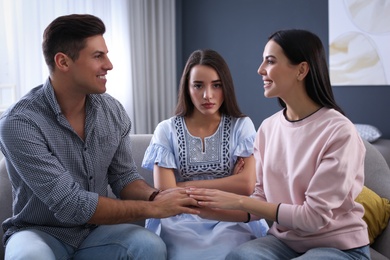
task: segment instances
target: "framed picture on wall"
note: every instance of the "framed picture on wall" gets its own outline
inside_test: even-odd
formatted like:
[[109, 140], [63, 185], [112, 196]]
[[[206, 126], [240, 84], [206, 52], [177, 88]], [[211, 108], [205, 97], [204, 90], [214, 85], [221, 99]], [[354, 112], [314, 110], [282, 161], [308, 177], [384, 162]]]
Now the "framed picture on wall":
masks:
[[329, 0], [329, 65], [331, 82], [332, 86], [343, 85], [390, 85], [390, 1], [386, 0]]

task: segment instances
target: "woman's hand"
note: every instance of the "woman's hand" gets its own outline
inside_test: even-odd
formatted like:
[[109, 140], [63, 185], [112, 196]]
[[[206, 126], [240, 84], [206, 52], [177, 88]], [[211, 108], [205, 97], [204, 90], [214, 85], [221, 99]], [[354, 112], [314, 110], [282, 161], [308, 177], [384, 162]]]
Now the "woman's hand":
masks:
[[[257, 219], [264, 218], [272, 221], [276, 221], [276, 214], [279, 203], [271, 203], [247, 196], [213, 189], [191, 188], [187, 188], [186, 191], [190, 198], [196, 199], [199, 206], [200, 216], [205, 216], [208, 218], [218, 219], [224, 221], [246, 221], [247, 213], [249, 213]], [[211, 211], [203, 210], [208, 207]], [[233, 210], [237, 211], [229, 212]]]
[[214, 189], [191, 188], [187, 189], [187, 194], [192, 198], [197, 199], [199, 206], [221, 209], [236, 210], [241, 210], [242, 200], [245, 196], [235, 194]]

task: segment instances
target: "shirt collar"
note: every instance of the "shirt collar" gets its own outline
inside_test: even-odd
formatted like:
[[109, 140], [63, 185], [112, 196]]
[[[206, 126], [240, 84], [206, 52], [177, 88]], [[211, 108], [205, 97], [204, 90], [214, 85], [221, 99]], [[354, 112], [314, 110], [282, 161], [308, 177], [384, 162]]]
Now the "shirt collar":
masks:
[[[61, 113], [61, 109], [56, 98], [52, 84], [51, 85], [50, 77], [48, 77], [43, 87], [44, 91], [44, 94], [47, 99], [52, 110], [54, 111], [55, 115], [60, 115]], [[87, 103], [86, 101], [87, 110], [90, 109], [96, 108], [100, 106], [100, 102], [99, 95], [97, 94], [89, 94], [91, 95], [87, 95]]]

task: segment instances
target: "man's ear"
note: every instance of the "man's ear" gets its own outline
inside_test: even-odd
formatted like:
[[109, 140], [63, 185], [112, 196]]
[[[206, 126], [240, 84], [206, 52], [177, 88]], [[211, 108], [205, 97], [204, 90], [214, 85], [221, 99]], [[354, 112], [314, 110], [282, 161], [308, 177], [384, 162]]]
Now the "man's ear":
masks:
[[68, 70], [69, 66], [70, 59], [66, 54], [59, 52], [54, 57], [55, 64], [57, 68], [61, 71], [65, 71]]
[[301, 62], [298, 66], [298, 72], [297, 79], [300, 81], [304, 79], [308, 73], [310, 69], [308, 63], [306, 62]]

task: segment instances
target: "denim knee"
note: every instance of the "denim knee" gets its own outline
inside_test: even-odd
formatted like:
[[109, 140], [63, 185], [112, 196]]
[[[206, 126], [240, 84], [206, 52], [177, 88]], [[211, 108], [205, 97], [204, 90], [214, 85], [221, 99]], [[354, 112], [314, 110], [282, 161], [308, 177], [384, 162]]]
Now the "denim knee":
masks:
[[[140, 235], [142, 239], [137, 240], [132, 248], [132, 253], [135, 258], [133, 259], [160, 259], [164, 260], [167, 259], [167, 250], [166, 245], [162, 239], [159, 236], [152, 232], [146, 229], [144, 229]], [[134, 250], [134, 248], [138, 248], [140, 250]]]
[[106, 225], [100, 226], [90, 234], [76, 251], [73, 259], [163, 259], [165, 260], [167, 255], [166, 245], [160, 237], [154, 233], [140, 226], [131, 224], [120, 224], [116, 225]]
[[71, 248], [69, 248], [58, 240], [50, 235], [44, 232], [37, 230], [28, 230], [20, 231], [14, 234], [8, 239], [5, 250], [5, 255], [4, 259], [20, 260], [25, 259], [32, 260], [49, 259], [47, 260], [65, 259], [69, 259], [69, 252], [71, 252]]

